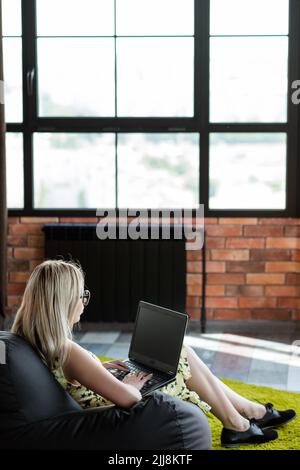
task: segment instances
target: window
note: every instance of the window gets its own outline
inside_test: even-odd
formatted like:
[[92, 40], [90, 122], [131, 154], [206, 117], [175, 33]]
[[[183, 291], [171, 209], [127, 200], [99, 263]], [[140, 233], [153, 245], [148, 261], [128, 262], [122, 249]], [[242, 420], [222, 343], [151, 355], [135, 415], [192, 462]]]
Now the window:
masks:
[[286, 209], [286, 134], [282, 133], [239, 133], [210, 133], [210, 183], [209, 206], [214, 209], [229, 209], [233, 208], [250, 209]]
[[210, 47], [210, 118], [211, 122], [228, 122], [232, 123], [251, 122], [259, 123], [268, 122], [287, 122], [287, 86], [288, 58], [288, 45], [287, 36], [278, 37], [238, 36], [211, 36]]
[[35, 183], [34, 208], [58, 208], [62, 200], [65, 208], [77, 208], [102, 207], [115, 207], [116, 203], [115, 196], [115, 135], [110, 133], [103, 134], [93, 133], [34, 133], [34, 179]]
[[290, 0], [148, 0], [2, 0], [3, 18], [5, 90], [7, 131], [8, 201], [11, 215], [95, 215], [96, 209], [128, 208], [133, 209], [195, 209], [204, 202], [206, 216], [237, 215], [297, 215], [297, 167], [300, 153], [297, 138], [298, 107], [291, 102], [291, 83], [299, 78], [299, 38], [297, 33], [300, 4]]
[[[123, 207], [136, 207], [138, 200], [140, 208], [155, 208], [159, 209], [176, 208], [193, 208], [197, 206], [198, 190], [199, 158], [198, 159], [199, 147], [198, 134], [184, 133], [152, 133], [140, 134], [123, 134], [119, 136], [118, 143], [119, 167], [119, 178], [118, 182], [119, 192], [119, 198]], [[138, 167], [140, 174], [135, 173]]]
[[23, 120], [22, 113], [22, 57], [21, 8], [20, 0], [2, 0], [3, 13], [3, 64], [5, 72], [5, 97], [6, 105], [5, 110], [7, 122], [20, 122]]
[[[278, 124], [287, 122], [288, 98], [288, 0], [280, 0], [276, 2], [269, 0], [210, 0], [210, 123], [232, 123], [229, 133], [220, 132], [210, 133], [209, 146], [209, 208], [214, 209], [269, 209], [273, 210], [286, 209], [286, 166], [287, 133], [281, 133]], [[238, 123], [244, 123], [247, 131], [247, 124], [258, 124], [255, 131], [246, 133], [235, 131]], [[274, 133], [268, 133], [262, 123], [272, 123]]]
[[6, 141], [7, 177], [7, 203], [8, 207], [19, 208], [24, 208], [24, 198], [23, 183], [24, 179], [23, 164], [23, 137], [22, 133], [7, 133], [6, 137]]
[[[162, 2], [158, 0], [117, 0], [115, 7], [113, 0], [89, 0], [85, 2], [70, 0], [37, 0], [37, 32], [39, 100], [39, 116], [124, 116], [193, 116], [193, 60], [194, 28], [193, 5], [192, 0], [166, 0]], [[174, 15], [168, 15], [171, 9]], [[57, 11], [60, 17], [57, 22]]]
[[[21, 130], [23, 118], [22, 83], [22, 40], [21, 17], [21, 4], [20, 0], [2, 0], [3, 31], [3, 59], [4, 73], [5, 113], [6, 121], [17, 124], [16, 130]], [[23, 160], [23, 137], [22, 132], [15, 132], [11, 133], [7, 133], [6, 144], [7, 166], [7, 201], [8, 207], [22, 209], [24, 206], [24, 183]]]

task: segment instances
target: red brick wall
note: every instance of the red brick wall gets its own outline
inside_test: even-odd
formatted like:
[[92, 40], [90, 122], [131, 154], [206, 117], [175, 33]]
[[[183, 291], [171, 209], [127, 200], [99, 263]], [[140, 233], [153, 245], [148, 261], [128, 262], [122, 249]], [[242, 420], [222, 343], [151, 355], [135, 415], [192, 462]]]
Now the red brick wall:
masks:
[[[205, 220], [206, 236], [206, 262], [207, 268], [206, 303], [208, 319], [259, 319], [282, 320], [300, 320], [300, 219], [260, 218], [210, 218]], [[43, 260], [44, 248], [43, 224], [47, 222], [97, 222], [97, 218], [71, 218], [61, 217], [50, 218], [10, 217], [8, 228], [8, 266], [7, 313], [15, 312], [20, 303], [27, 279], [33, 268]], [[187, 249], [187, 311], [192, 319], [198, 319], [200, 314], [202, 281], [201, 253]]]

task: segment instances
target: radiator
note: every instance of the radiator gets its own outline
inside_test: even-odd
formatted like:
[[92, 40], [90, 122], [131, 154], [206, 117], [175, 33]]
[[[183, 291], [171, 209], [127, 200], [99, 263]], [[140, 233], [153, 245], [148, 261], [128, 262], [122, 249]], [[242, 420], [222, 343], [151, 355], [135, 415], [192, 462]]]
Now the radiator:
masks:
[[160, 238], [156, 240], [150, 239], [114, 239], [100, 240], [96, 234], [96, 224], [46, 224], [44, 228], [45, 236], [45, 259], [59, 259], [79, 261], [85, 273], [86, 281], [86, 288], [91, 291], [91, 299], [82, 317], [82, 322], [134, 322], [139, 301], [143, 300], [179, 311], [185, 312], [186, 288], [186, 262], [185, 239], [175, 239], [173, 228], [170, 233], [171, 237], [167, 240]]

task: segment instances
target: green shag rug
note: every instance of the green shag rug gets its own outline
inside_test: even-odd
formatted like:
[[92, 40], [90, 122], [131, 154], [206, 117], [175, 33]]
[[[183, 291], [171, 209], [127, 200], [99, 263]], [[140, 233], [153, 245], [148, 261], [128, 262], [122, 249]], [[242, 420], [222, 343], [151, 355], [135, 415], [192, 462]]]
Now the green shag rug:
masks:
[[[211, 413], [207, 415], [212, 432], [212, 438], [213, 450], [296, 450], [300, 450], [300, 394], [279, 390], [268, 387], [258, 386], [239, 382], [227, 379], [221, 379], [225, 383], [235, 391], [245, 397], [251, 400], [263, 403], [272, 402], [277, 409], [281, 410], [291, 408], [297, 412], [297, 418], [283, 427], [277, 429], [278, 435], [278, 439], [265, 444], [257, 445], [252, 445], [242, 446], [237, 449], [227, 449], [220, 446], [220, 436], [222, 428], [221, 422]], [[98, 356], [101, 361], [108, 361], [113, 359], [102, 356]]]

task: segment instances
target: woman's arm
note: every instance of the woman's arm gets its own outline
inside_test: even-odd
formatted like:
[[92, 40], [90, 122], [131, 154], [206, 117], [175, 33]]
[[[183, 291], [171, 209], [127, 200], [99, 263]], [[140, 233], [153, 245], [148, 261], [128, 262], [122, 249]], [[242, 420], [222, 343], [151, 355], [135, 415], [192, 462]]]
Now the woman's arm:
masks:
[[70, 350], [68, 359], [63, 368], [64, 374], [70, 381], [75, 380], [79, 382], [82, 385], [106, 398], [121, 407], [128, 408], [140, 401], [142, 397], [138, 389], [134, 386], [128, 383], [124, 383], [116, 378], [102, 365], [100, 361], [96, 361], [86, 350], [74, 342], [69, 341]]

